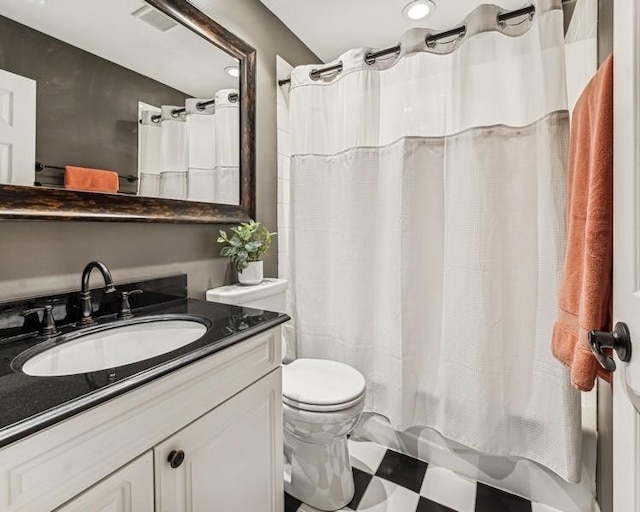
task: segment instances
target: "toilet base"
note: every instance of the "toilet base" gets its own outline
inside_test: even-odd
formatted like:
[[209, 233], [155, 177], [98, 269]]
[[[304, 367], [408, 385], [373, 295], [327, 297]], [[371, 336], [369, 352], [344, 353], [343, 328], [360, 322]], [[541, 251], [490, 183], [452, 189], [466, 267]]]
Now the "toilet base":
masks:
[[285, 480], [285, 492], [297, 499], [320, 510], [327, 511], [335, 511], [347, 505], [353, 499], [355, 488], [352, 470], [349, 458], [347, 440], [347, 435], [333, 439], [330, 443], [319, 444], [304, 442], [285, 430], [284, 434], [285, 458], [291, 463], [291, 477]]

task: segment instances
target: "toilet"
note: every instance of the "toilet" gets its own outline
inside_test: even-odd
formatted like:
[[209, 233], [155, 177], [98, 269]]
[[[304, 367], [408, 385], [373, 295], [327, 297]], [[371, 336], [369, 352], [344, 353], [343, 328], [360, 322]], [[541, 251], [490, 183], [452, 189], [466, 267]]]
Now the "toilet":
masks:
[[[344, 507], [352, 500], [355, 489], [348, 451], [347, 436], [356, 425], [364, 407], [366, 381], [361, 373], [348, 365], [330, 360], [302, 358], [283, 365], [283, 397], [285, 472], [285, 492], [303, 502], [322, 511], [334, 511]], [[233, 285], [208, 290], [205, 297], [209, 301], [280, 312], [285, 310], [287, 281], [282, 279], [265, 279], [261, 284], [253, 286]], [[286, 345], [283, 339], [283, 357], [286, 352]]]

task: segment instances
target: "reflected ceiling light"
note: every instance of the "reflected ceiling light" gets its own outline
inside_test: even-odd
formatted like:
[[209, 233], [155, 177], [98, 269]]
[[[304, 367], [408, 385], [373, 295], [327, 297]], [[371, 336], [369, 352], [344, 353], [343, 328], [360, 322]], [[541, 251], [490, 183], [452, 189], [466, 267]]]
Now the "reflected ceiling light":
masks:
[[225, 68], [225, 72], [229, 75], [235, 78], [239, 77], [239, 67], [235, 66], [229, 66]]
[[414, 0], [405, 6], [402, 11], [403, 16], [408, 19], [413, 21], [422, 19], [426, 17], [435, 10], [435, 5], [433, 1], [429, 0]]

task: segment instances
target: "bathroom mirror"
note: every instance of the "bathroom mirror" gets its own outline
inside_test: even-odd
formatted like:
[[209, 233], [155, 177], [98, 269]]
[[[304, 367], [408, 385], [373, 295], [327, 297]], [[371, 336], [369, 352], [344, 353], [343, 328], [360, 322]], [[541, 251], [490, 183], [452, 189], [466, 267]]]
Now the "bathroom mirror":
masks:
[[7, 0], [0, 7], [0, 218], [24, 218], [190, 222], [237, 222], [254, 216], [255, 203], [254, 176], [255, 148], [255, 50], [185, 0], [82, 0], [39, 1]]

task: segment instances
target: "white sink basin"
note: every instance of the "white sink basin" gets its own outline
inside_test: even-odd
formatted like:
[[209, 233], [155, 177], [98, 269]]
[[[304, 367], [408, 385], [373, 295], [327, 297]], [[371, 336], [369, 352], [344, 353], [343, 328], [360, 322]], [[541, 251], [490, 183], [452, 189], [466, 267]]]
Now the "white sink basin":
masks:
[[201, 338], [207, 332], [207, 327], [204, 323], [194, 319], [164, 317], [152, 320], [142, 318], [138, 321], [99, 330], [92, 329], [86, 335], [74, 336], [67, 341], [61, 340], [51, 347], [30, 357], [22, 364], [21, 371], [30, 376], [57, 376], [78, 374], [114, 368], [164, 354], [189, 344]]

